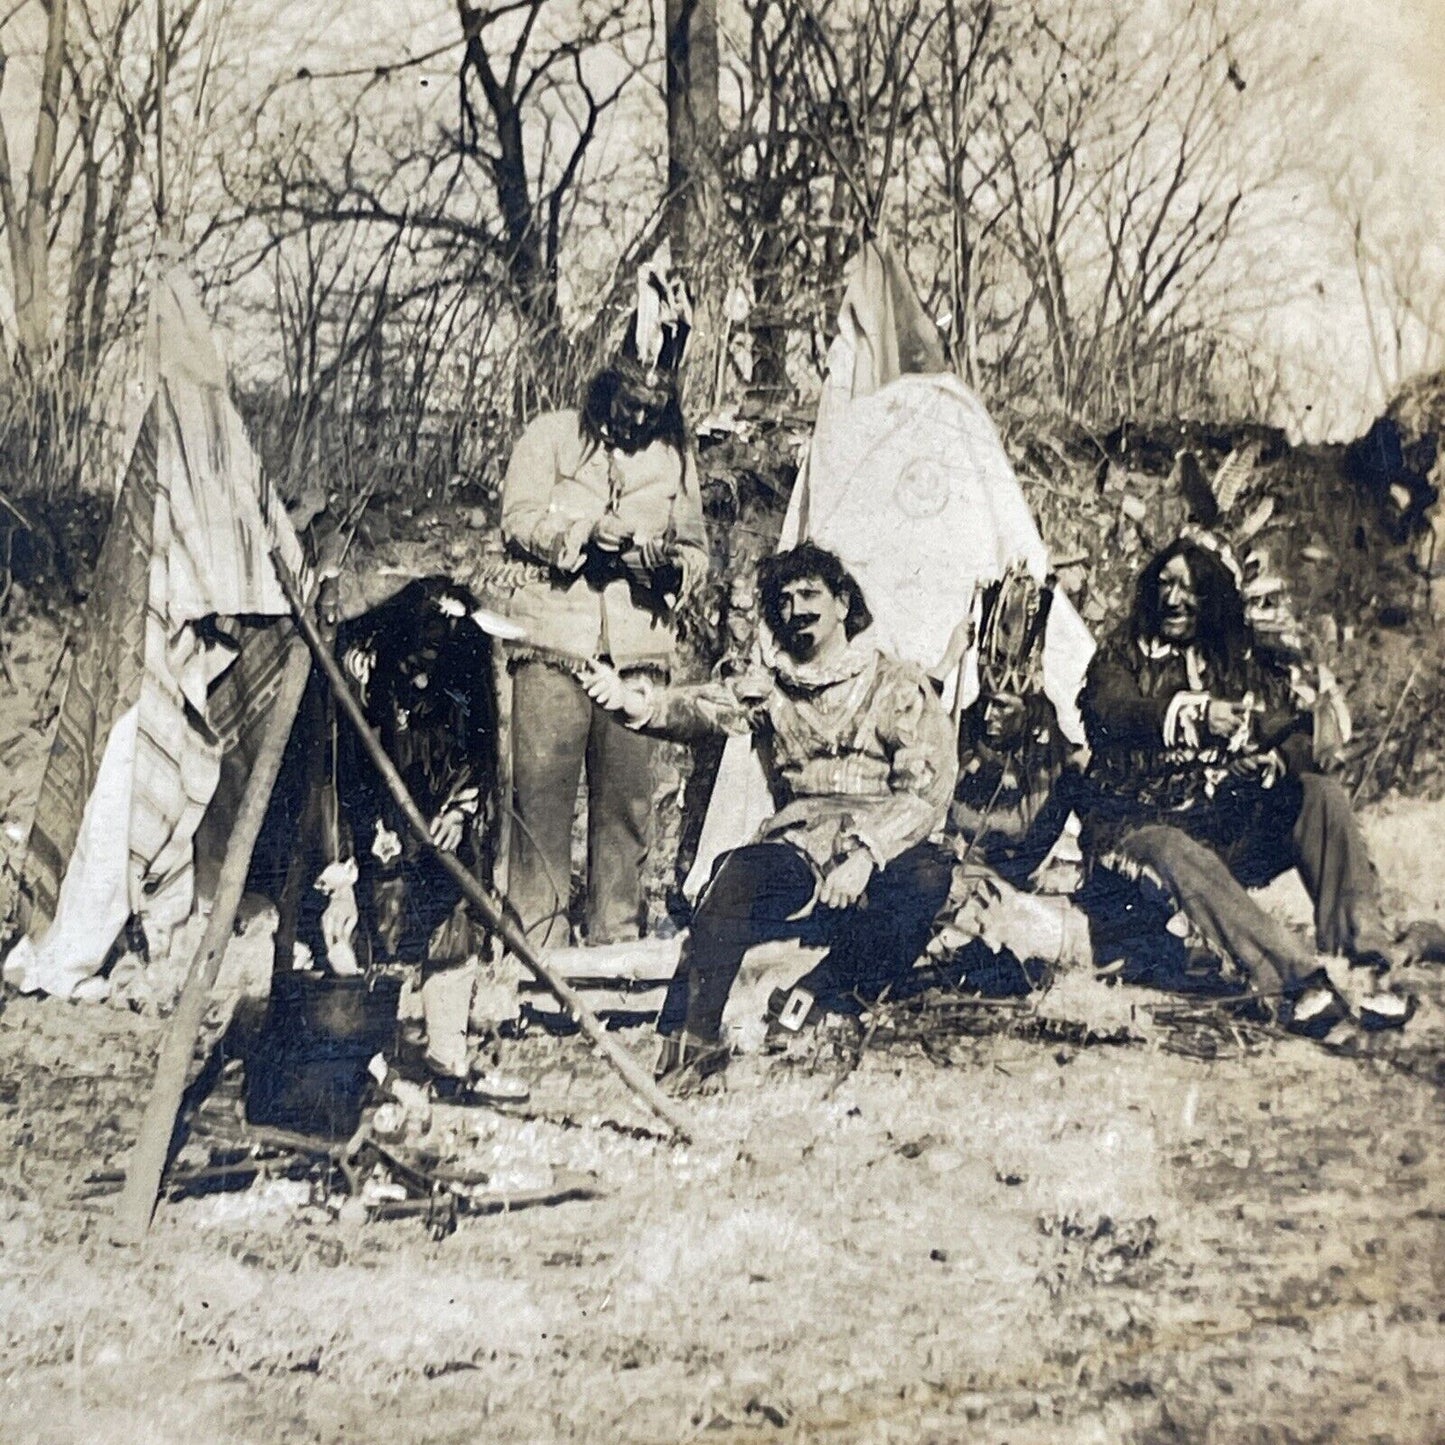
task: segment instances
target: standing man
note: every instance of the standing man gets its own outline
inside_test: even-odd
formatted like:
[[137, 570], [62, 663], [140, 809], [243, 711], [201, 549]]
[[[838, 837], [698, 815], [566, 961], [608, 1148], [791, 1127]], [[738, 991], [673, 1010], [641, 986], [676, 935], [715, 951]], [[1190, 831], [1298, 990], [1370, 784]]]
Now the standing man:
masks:
[[[1084, 840], [1090, 871], [1084, 894], [1100, 959], [1154, 953], [1167, 941], [1142, 931], [1138, 921], [1160, 911], [1141, 906], [1162, 896], [1164, 913], [1177, 909], [1207, 948], [1241, 968], [1261, 997], [1275, 1001], [1281, 1022], [1301, 1032], [1324, 1033], [1347, 1012], [1308, 947], [1259, 907], [1246, 891], [1296, 867], [1313, 903], [1318, 948], [1381, 972], [1404, 956], [1382, 917], [1376, 873], [1344, 789], [1314, 768], [1313, 717], [1293, 696], [1287, 674], [1259, 647], [1246, 620], [1240, 572], [1231, 552], [1208, 533], [1192, 530], [1159, 553], [1141, 574], [1132, 616], [1092, 662], [1079, 700], [1092, 750]], [[1361, 1005], [1361, 1018], [1376, 1027], [1404, 1022], [1408, 1005], [1390, 994]]]
[[943, 826], [956, 768], [951, 723], [922, 673], [880, 652], [869, 638], [872, 617], [856, 581], [833, 553], [807, 542], [767, 560], [759, 570], [763, 661], [758, 671], [730, 681], [664, 688], [624, 678], [603, 662], [584, 675], [588, 692], [599, 705], [623, 714], [630, 726], [681, 739], [719, 732], [755, 737], [778, 809], [750, 844], [723, 854], [701, 898], [660, 1017], [658, 1075], [684, 1085], [725, 1065], [728, 1056], [721, 1026], [726, 1001], [747, 949], [762, 941], [799, 934], [806, 921], [831, 937], [831, 951], [793, 990], [804, 1016], [810, 1003], [858, 992], [874, 995], [909, 972], [922, 952], [951, 880], [951, 859], [930, 837]]
[[676, 657], [675, 618], [679, 605], [706, 575], [707, 550], [695, 457], [685, 432], [676, 381], [688, 331], [685, 295], [645, 268], [639, 307], [618, 360], [591, 380], [582, 408], [547, 413], [532, 421], [514, 448], [502, 490], [502, 531], [509, 549], [537, 565], [513, 599], [512, 618], [527, 630], [528, 646], [513, 653], [512, 731], [514, 804], [508, 891], [533, 944], [543, 948], [569, 942], [568, 912], [572, 826], [579, 778], [585, 769], [588, 793], [586, 932], [591, 945], [635, 940], [640, 934], [642, 873], [647, 850], [656, 745], [594, 706], [574, 674], [578, 663], [602, 657], [625, 678], [667, 682]]

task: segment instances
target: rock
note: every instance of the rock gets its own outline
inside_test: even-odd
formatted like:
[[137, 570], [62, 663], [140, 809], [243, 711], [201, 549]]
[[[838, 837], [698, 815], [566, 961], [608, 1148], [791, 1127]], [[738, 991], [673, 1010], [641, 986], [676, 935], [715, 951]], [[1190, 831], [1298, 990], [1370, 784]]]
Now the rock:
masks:
[[941, 1146], [927, 1151], [924, 1156], [924, 1161], [930, 1171], [935, 1174], [950, 1173], [962, 1167], [967, 1161], [961, 1151], [950, 1146]]

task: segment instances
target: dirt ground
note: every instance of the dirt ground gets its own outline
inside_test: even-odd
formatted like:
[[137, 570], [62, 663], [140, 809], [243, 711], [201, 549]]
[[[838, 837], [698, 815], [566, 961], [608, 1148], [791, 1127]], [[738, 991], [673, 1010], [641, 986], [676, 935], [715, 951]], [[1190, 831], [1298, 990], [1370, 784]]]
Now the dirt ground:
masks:
[[[533, 1101], [517, 1113], [439, 1108], [427, 1141], [487, 1173], [497, 1190], [533, 1189], [560, 1170], [593, 1174], [601, 1197], [468, 1219], [439, 1242], [416, 1220], [356, 1224], [300, 1181], [275, 1178], [238, 1192], [163, 1202], [144, 1250], [122, 1251], [105, 1242], [111, 1199], [88, 1176], [125, 1167], [165, 1022], [155, 1011], [7, 997], [0, 1018], [0, 1399], [7, 1440], [30, 1441], [731, 1441], [1425, 1442], [1445, 1438], [1445, 1048], [1445, 969], [1420, 967], [1406, 981], [1424, 1000], [1409, 1029], [1336, 1053], [1297, 1039], [1169, 1025], [1166, 997], [1071, 976], [1036, 1012], [986, 1011], [927, 1040], [881, 1027], [855, 1070], [840, 1081], [836, 1056], [740, 1059], [720, 1092], [692, 1102], [696, 1142], [670, 1145], [580, 1040], [533, 1035], [503, 1047], [502, 1063], [531, 1080]], [[1397, 910], [1445, 920], [1445, 804], [1393, 799], [1368, 814], [1368, 829]], [[30, 699], [39, 694], [50, 649], [19, 641], [12, 654]], [[13, 787], [36, 734], [0, 723]], [[1117, 1022], [1129, 1043], [1091, 1043], [1079, 1023]], [[1302, 920], [1298, 884], [1276, 887], [1270, 904]]]

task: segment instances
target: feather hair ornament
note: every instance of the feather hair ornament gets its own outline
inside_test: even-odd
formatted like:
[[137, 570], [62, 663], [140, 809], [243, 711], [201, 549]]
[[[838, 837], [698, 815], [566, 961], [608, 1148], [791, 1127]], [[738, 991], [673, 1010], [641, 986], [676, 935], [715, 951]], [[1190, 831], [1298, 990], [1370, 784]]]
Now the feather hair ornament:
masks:
[[637, 364], [653, 380], [660, 373], [675, 373], [681, 368], [692, 326], [693, 315], [691, 302], [685, 282], [671, 272], [670, 243], [665, 240], [649, 260], [638, 268], [636, 305], [623, 347], [624, 358]]

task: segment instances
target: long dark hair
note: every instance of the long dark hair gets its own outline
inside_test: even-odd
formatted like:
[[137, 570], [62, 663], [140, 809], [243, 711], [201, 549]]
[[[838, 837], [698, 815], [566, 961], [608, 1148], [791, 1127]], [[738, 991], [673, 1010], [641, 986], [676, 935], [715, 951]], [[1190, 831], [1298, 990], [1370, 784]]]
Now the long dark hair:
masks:
[[759, 566], [758, 579], [760, 606], [763, 618], [770, 631], [780, 636], [782, 631], [781, 604], [783, 587], [806, 578], [820, 580], [836, 598], [846, 601], [845, 634], [850, 640], [873, 624], [873, 617], [863, 596], [860, 585], [836, 554], [813, 543], [804, 541], [793, 548], [764, 559]]
[[1133, 615], [1133, 634], [1136, 640], [1154, 640], [1160, 636], [1160, 578], [1167, 564], [1180, 557], [1188, 566], [1197, 601], [1196, 645], [1220, 677], [1231, 677], [1250, 655], [1252, 636], [1246, 619], [1242, 594], [1233, 573], [1217, 555], [1189, 538], [1179, 538], [1157, 554], [1145, 568], [1137, 582]]
[[[676, 387], [670, 380], [655, 389], [642, 387], [629, 380], [617, 366], [599, 371], [588, 384], [581, 415], [581, 432], [590, 449], [612, 441], [626, 451], [640, 451], [653, 440], [660, 440], [681, 454], [686, 448], [686, 428]], [[613, 403], [618, 393], [628, 391], [648, 408], [648, 416], [635, 434], [617, 437], [612, 424]]]

